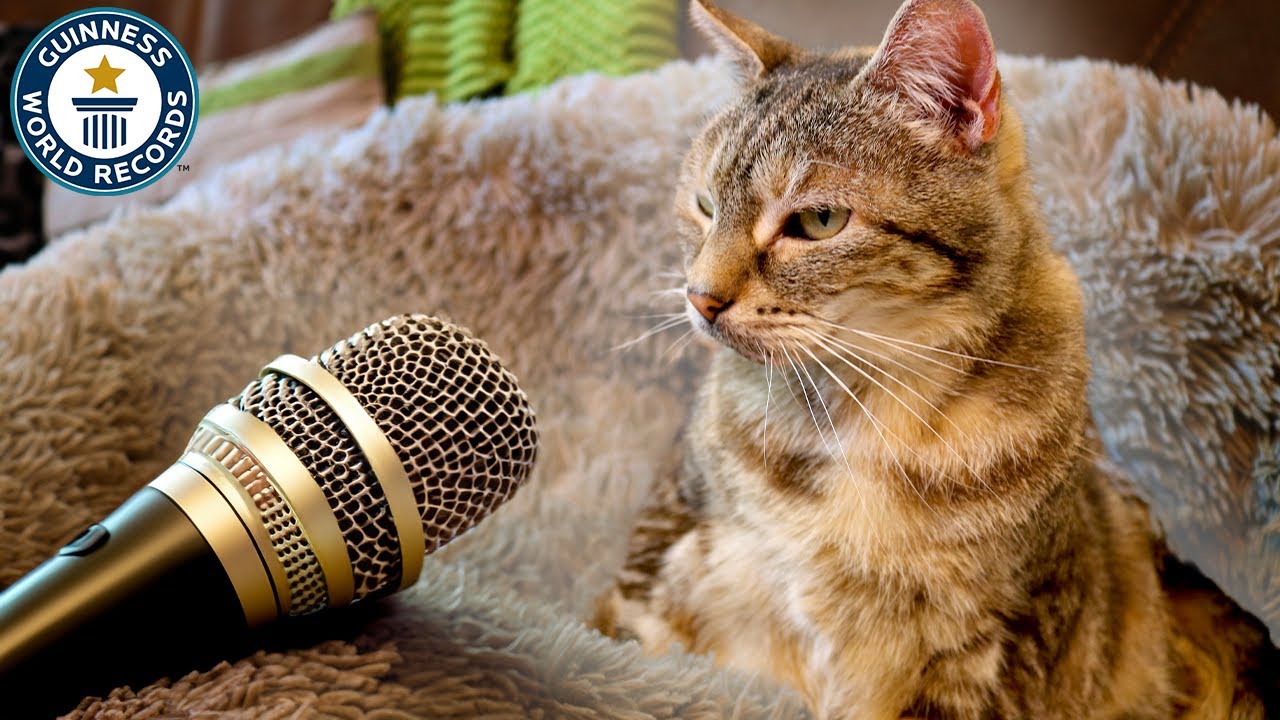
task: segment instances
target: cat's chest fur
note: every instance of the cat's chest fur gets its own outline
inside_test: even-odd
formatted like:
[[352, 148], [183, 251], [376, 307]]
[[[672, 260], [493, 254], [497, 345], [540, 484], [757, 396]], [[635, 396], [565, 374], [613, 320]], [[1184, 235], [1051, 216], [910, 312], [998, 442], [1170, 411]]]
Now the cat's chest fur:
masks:
[[[871, 577], [883, 572], [904, 573], [903, 553], [921, 554], [956, 545], [957, 528], [965, 525], [970, 514], [983, 513], [985, 502], [1000, 502], [992, 491], [962, 507], [940, 508], [916, 488], [919, 478], [911, 475], [930, 448], [918, 445], [915, 457], [905, 456], [888, 445], [885, 434], [894, 434], [895, 427], [882, 415], [872, 422], [859, 406], [835, 397], [813, 377], [769, 371], [722, 352], [700, 399], [686, 440], [706, 497], [706, 513], [773, 539], [776, 551], [797, 546], [804, 557], [812, 559], [815, 548], [830, 548], [824, 572], [864, 573]], [[910, 573], [927, 583], [928, 564]]]
[[[884, 658], [913, 659], [964, 646], [1003, 583], [998, 580], [1011, 564], [992, 563], [989, 549], [934, 538], [946, 535], [957, 516], [905, 502], [876, 430], [841, 406], [829, 404], [793, 376], [789, 384], [756, 366], [745, 376], [736, 360], [725, 357], [728, 366], [715, 369], [703, 393], [687, 443], [704, 517], [702, 526], [674, 548], [669, 560], [674, 567], [686, 561], [698, 571], [685, 574], [683, 592], [700, 613], [698, 649], [715, 653], [725, 663], [791, 679], [816, 707], [875, 702], [875, 696], [901, 681], [885, 671], [900, 665]], [[837, 666], [845, 669], [839, 678], [830, 674]]]
[[817, 707], [863, 707], [871, 717], [882, 693], [885, 708], [914, 693], [918, 676], [894, 670], [927, 665], [929, 659], [963, 653], [976, 683], [998, 683], [1002, 651], [985, 639], [998, 636], [998, 610], [1012, 606], [1023, 591], [1018, 575], [1043, 562], [1044, 549], [1035, 539], [1073, 534], [1069, 494], [1052, 500], [1029, 493], [999, 495], [990, 488], [951, 504], [909, 488], [910, 457], [897, 457], [882, 440], [892, 425], [870, 423], [856, 405], [836, 403], [813, 375], [784, 376], [725, 354], [719, 356], [699, 399], [686, 441], [690, 459], [687, 481], [700, 506], [703, 524], [668, 553], [668, 569], [699, 621], [692, 645], [729, 663], [789, 679]]

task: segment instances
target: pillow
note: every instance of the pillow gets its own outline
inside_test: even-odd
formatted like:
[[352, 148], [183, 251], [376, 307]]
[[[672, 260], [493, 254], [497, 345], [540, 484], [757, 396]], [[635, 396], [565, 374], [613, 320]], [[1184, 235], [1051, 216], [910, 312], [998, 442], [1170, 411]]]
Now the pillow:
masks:
[[188, 184], [224, 165], [265, 147], [292, 139], [311, 130], [353, 127], [361, 123], [374, 109], [386, 104], [376, 18], [372, 12], [363, 12], [325, 23], [309, 33], [278, 46], [208, 68], [198, 73], [200, 105], [194, 136], [179, 162], [191, 170], [171, 169], [164, 177], [139, 191], [119, 196], [88, 196], [46, 181], [44, 205], [45, 233], [51, 238], [105, 217], [115, 209], [131, 204], [163, 202]]
[[378, 9], [388, 86], [392, 100], [432, 92], [445, 102], [465, 101], [497, 94], [512, 94], [544, 87], [562, 77], [589, 72], [620, 75], [653, 69], [677, 57], [677, 1], [670, 0], [335, 0], [333, 12], [335, 18], [365, 7]]

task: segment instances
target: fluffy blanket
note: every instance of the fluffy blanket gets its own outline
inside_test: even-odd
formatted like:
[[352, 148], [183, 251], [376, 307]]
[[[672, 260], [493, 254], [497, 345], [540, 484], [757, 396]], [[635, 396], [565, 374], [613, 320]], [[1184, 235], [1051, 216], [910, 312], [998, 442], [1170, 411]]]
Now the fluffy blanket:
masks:
[[[285, 351], [308, 355], [377, 320], [406, 311], [445, 314], [484, 337], [520, 378], [539, 415], [543, 444], [534, 478], [513, 501], [427, 562], [422, 579], [354, 632], [305, 647], [260, 653], [67, 708], [74, 717], [782, 718], [804, 715], [794, 695], [688, 654], [645, 657], [638, 646], [601, 637], [581, 624], [622, 560], [629, 524], [667, 458], [685, 409], [685, 392], [706, 352], [697, 346], [669, 352], [674, 333], [614, 350], [655, 323], [637, 316], [671, 310], [675, 300], [658, 292], [679, 285], [668, 207], [680, 153], [704, 117], [734, 91], [723, 67], [705, 60], [620, 79], [574, 77], [535, 94], [442, 108], [428, 98], [406, 100], [345, 135], [310, 136], [263, 153], [187, 190], [161, 209], [136, 209], [58, 241], [29, 263], [0, 273], [0, 582], [10, 583], [177, 459], [202, 413], [240, 390], [266, 361]], [[1229, 104], [1213, 92], [1164, 83], [1138, 70], [1084, 61], [1057, 62], [1004, 57], [1004, 80], [1025, 121], [1049, 224], [1087, 288], [1097, 423], [1111, 458], [1150, 499], [1174, 546], [1280, 631], [1280, 382], [1280, 146], [1273, 124], [1254, 108]]]

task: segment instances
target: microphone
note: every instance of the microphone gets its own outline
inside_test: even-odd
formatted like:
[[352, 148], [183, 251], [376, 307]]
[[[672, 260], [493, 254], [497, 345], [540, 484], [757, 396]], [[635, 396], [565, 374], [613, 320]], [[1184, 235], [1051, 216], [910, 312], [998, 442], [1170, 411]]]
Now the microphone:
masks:
[[[131, 682], [147, 682], [176, 664], [165, 659], [190, 654], [193, 663], [252, 648], [253, 632], [283, 618], [299, 618], [405, 589], [418, 578], [425, 556], [472, 527], [513, 495], [534, 464], [538, 441], [534, 415], [522, 389], [485, 344], [457, 325], [426, 315], [402, 315], [375, 324], [310, 359], [285, 354], [270, 363], [238, 396], [214, 408], [202, 418], [182, 457], [165, 472], [0, 595], [0, 704], [7, 717], [11, 700], [39, 694], [35, 687], [62, 686], [71, 702]], [[55, 711], [58, 700], [43, 698], [31, 712]]]

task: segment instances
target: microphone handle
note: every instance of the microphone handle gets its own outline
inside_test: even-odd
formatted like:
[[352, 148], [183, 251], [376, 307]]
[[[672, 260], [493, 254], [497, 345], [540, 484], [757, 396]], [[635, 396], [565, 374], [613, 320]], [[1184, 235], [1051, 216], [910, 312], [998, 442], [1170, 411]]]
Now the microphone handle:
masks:
[[100, 523], [91, 526], [50, 559], [0, 594], [0, 712], [6, 717], [49, 717], [71, 711], [87, 695], [105, 695], [122, 684], [139, 688], [163, 676], [175, 678], [251, 650], [247, 619], [232, 583], [211, 544], [168, 494], [150, 486], [141, 489]]

